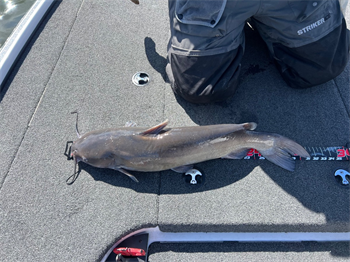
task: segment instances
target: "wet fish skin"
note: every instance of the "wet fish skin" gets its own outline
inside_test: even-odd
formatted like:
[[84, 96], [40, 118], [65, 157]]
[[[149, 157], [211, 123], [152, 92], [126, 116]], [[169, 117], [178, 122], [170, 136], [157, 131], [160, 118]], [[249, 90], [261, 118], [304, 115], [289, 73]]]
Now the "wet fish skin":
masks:
[[193, 164], [217, 158], [240, 159], [244, 157], [251, 148], [258, 150], [265, 158], [287, 170], [294, 171], [295, 163], [290, 155], [298, 155], [304, 157], [310, 157], [304, 148], [295, 142], [278, 134], [251, 131], [256, 127], [256, 123], [210, 125], [206, 126], [201, 126], [166, 128], [168, 122], [166, 121], [156, 126], [148, 129], [132, 126], [94, 131], [84, 134], [74, 142], [71, 148], [72, 154], [76, 164], [82, 161], [94, 167], [115, 169], [127, 175], [137, 182], [137, 179], [128, 171], [156, 172], [171, 169], [180, 172], [186, 172]]

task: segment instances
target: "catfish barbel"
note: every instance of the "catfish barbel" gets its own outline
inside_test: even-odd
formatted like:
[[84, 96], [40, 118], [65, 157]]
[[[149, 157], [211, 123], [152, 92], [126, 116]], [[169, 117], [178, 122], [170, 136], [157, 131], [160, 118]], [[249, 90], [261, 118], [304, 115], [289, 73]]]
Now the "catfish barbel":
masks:
[[139, 182], [129, 171], [153, 172], [171, 169], [177, 172], [184, 173], [191, 169], [195, 163], [219, 158], [230, 159], [242, 159], [252, 147], [257, 150], [268, 160], [289, 171], [295, 171], [295, 162], [291, 156], [309, 157], [308, 152], [299, 144], [278, 134], [251, 131], [256, 128], [257, 123], [229, 124], [168, 128], [168, 119], [162, 123], [147, 129], [129, 125], [119, 128], [99, 130], [80, 135], [76, 123], [76, 129], [79, 139], [74, 142], [71, 147], [71, 155], [75, 162], [75, 175], [77, 163], [81, 161], [94, 167], [114, 169], [128, 176], [136, 182]]

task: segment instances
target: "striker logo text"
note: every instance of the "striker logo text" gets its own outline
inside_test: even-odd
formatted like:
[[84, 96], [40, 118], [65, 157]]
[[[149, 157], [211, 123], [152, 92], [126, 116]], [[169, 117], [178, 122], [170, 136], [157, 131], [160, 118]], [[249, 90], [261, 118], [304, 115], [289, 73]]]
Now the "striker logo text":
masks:
[[315, 28], [323, 24], [328, 19], [322, 18], [321, 19], [301, 29], [297, 31], [298, 35], [301, 35], [308, 32], [309, 31], [310, 31]]

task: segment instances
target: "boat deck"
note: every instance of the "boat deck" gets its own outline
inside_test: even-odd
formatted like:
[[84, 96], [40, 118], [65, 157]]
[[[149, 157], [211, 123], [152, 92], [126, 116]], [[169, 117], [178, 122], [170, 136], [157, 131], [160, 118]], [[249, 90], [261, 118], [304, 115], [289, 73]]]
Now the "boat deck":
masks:
[[[265, 160], [214, 160], [196, 165], [205, 172], [205, 181], [197, 186], [187, 185], [181, 174], [170, 171], [151, 173], [135, 173], [139, 183], [116, 171], [95, 168], [82, 164], [82, 170], [74, 185], [66, 185], [66, 179], [73, 173], [74, 163], [65, 156], [66, 141], [76, 140], [74, 109], [79, 111], [79, 129], [83, 133], [97, 129], [122, 126], [130, 120], [148, 128], [169, 118], [169, 127], [254, 121], [258, 123], [257, 131], [278, 133], [294, 140], [306, 147], [345, 146], [350, 137], [350, 64], [337, 78], [322, 85], [305, 90], [290, 89], [282, 80], [257, 32], [246, 27], [246, 50], [242, 65], [241, 83], [234, 97], [227, 102], [208, 105], [194, 105], [175, 97], [165, 77], [166, 50], [169, 33], [167, 1], [146, 0], [136, 6], [130, 1], [63, 0], [55, 2], [17, 62], [1, 92], [0, 101], [0, 160], [0, 256], [3, 261], [99, 261], [118, 239], [138, 229], [158, 226], [164, 232], [350, 232], [349, 187], [343, 186], [334, 178], [334, 172], [340, 168], [350, 171], [349, 161], [298, 161], [295, 172], [288, 172]], [[149, 251], [149, 261], [329, 261], [348, 260], [350, 256], [349, 242], [317, 243], [297, 243], [152, 244]], [[148, 72], [152, 81], [141, 88], [134, 85], [130, 79], [138, 71]], [[348, 9], [347, 18], [349, 23], [350, 14]]]

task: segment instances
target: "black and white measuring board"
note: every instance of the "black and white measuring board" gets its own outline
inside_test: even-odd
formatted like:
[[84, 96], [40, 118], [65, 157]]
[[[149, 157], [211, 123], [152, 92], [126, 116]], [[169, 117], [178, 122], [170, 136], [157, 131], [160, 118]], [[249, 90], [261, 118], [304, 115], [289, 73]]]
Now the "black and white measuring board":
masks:
[[[350, 161], [350, 142], [345, 146], [341, 146], [319, 147], [304, 147], [307, 152], [308, 152], [311, 157], [305, 158], [299, 156], [295, 156], [291, 157], [295, 160], [314, 161]], [[186, 183], [193, 185], [201, 184], [204, 178], [203, 174], [200, 170], [192, 169], [184, 174]], [[335, 178], [340, 180], [340, 184], [344, 186], [349, 186], [350, 182], [350, 174], [347, 170], [341, 169], [337, 169], [334, 174]], [[257, 150], [252, 148], [248, 152], [246, 156], [242, 159], [249, 160], [263, 160], [265, 159]]]
[[[306, 158], [301, 157], [297, 156], [293, 156], [294, 161], [295, 160], [317, 161], [336, 161], [349, 160], [350, 158], [350, 150], [348, 145], [346, 146], [324, 147], [304, 147], [307, 152], [309, 153], [310, 157]], [[253, 149], [251, 149], [244, 158], [245, 159], [265, 159], [257, 150]]]

